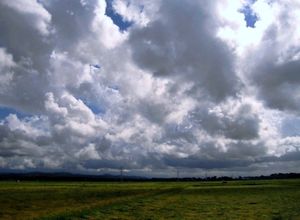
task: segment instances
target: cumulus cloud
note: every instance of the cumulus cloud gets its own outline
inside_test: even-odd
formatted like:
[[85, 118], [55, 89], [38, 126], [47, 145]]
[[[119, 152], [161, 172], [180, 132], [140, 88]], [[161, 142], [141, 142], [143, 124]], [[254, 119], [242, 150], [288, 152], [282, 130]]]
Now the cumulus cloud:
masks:
[[150, 71], [154, 76], [163, 77], [175, 77], [183, 83], [189, 83], [190, 87], [186, 92], [199, 97], [205, 96], [214, 100], [219, 101], [229, 96], [233, 96], [238, 93], [239, 81], [233, 69], [234, 61], [233, 55], [227, 46], [216, 37], [217, 22], [211, 14], [216, 13], [215, 8], [213, 3], [207, 1], [202, 3], [187, 0], [182, 8], [182, 2], [178, 1], [162, 1], [156, 17], [144, 27], [133, 29], [130, 34], [129, 41], [132, 47], [133, 53], [133, 58], [140, 67]]
[[51, 20], [51, 16], [48, 12], [41, 4], [34, 0], [29, 0], [25, 6], [22, 1], [18, 0], [14, 1], [5, 0], [3, 1], [2, 2], [2, 7], [6, 7], [15, 11], [26, 19], [28, 23], [31, 23], [34, 28], [40, 32], [40, 34], [45, 35], [49, 34], [49, 24]]
[[1, 87], [3, 88], [8, 86], [12, 77], [13, 73], [11, 72], [11, 68], [15, 66], [16, 65], [11, 54], [8, 54], [4, 48], [0, 48], [0, 69], [1, 73], [2, 73], [0, 77]]
[[[258, 173], [262, 169], [274, 172], [274, 163], [280, 167], [283, 163], [285, 172], [291, 170], [299, 160], [299, 66], [299, 31], [295, 27], [299, 20], [299, 4], [293, 1], [221, 1], [210, 1], [174, 0], [160, 1], [113, 0], [110, 8], [131, 26], [125, 28], [117, 25], [107, 13], [107, 0], [29, 1], [26, 5], [21, 1], [5, 1], [0, 2], [1, 35], [0, 40], [0, 114], [4, 107], [16, 111], [0, 118], [0, 168], [19, 169], [64, 170], [78, 172], [112, 172], [122, 167], [133, 174], [150, 175], [172, 172], [174, 168], [185, 169], [187, 174], [200, 176], [204, 169], [224, 174], [237, 171]], [[248, 27], [243, 13], [246, 6], [256, 16], [255, 27]], [[91, 64], [99, 64], [101, 69], [92, 68]]]

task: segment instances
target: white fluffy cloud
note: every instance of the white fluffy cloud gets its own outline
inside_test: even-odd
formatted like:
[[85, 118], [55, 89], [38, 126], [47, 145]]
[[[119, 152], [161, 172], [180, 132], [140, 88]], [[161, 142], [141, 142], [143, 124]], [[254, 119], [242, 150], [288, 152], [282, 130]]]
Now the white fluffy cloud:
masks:
[[[299, 44], [300, 32], [296, 27], [300, 20], [299, 3], [292, 1], [230, 1], [158, 0], [152, 1], [112, 0], [112, 9], [119, 20], [118, 26], [127, 21], [132, 25], [122, 32], [115, 22], [116, 18], [106, 15], [107, 0], [74, 1], [31, 1], [26, 4], [21, 1], [1, 1], [0, 6], [0, 27], [2, 31], [0, 37], [0, 113], [8, 108], [15, 111], [0, 119], [0, 168], [5, 169], [24, 169], [63, 170], [79, 172], [96, 171], [112, 171], [123, 167], [133, 173], [144, 175], [160, 174], [162, 169], [171, 171], [176, 167], [185, 169], [187, 174], [200, 175], [206, 170], [221, 174], [236, 172], [256, 174], [274, 172], [272, 164], [285, 165], [277, 171], [294, 171], [293, 167], [299, 163], [299, 120], [300, 97], [299, 84]], [[247, 27], [243, 9], [246, 5], [258, 19], [253, 27]], [[94, 68], [90, 65], [99, 64], [101, 68]]]

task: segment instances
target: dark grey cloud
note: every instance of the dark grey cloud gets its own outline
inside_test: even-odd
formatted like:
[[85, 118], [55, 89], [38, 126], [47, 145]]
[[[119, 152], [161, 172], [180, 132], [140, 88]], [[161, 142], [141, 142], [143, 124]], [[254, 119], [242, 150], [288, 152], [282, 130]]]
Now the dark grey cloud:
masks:
[[28, 7], [24, 7], [22, 1], [9, 1], [5, 0], [1, 2], [0, 7], [1, 31], [2, 29], [0, 47], [5, 47], [8, 53], [13, 54], [13, 57], [16, 62], [26, 61], [39, 70], [44, 70], [44, 66], [50, 60], [47, 56], [51, 47], [48, 41], [51, 28], [50, 24], [51, 20], [51, 15], [44, 9], [42, 5], [33, 1], [28, 3]]
[[295, 162], [300, 161], [300, 154], [299, 149], [286, 153], [280, 156], [261, 156], [265, 154], [263, 146], [264, 143], [254, 144], [242, 142], [239, 142], [229, 145], [229, 149], [224, 153], [220, 153], [215, 147], [211, 146], [205, 147], [205, 150], [201, 149], [201, 152], [196, 155], [192, 155], [187, 157], [181, 158], [176, 157], [172, 155], [164, 155], [163, 160], [167, 165], [175, 167], [188, 168], [215, 169], [223, 169], [245, 167], [249, 167], [254, 165], [263, 164], [282, 162]]
[[50, 13], [52, 17], [51, 22], [51, 26], [53, 30], [53, 37], [51, 40], [55, 47], [61, 50], [65, 50], [69, 51], [79, 43], [89, 34], [91, 33], [91, 22], [95, 16], [94, 12], [97, 2], [96, 0], [89, 0], [86, 4], [82, 4], [81, 1], [64, 0], [64, 1], [55, 0], [50, 2], [48, 1], [41, 1], [46, 10]]
[[136, 28], [131, 31], [129, 41], [132, 48], [132, 53], [134, 61], [141, 67], [151, 72], [154, 76], [161, 77], [177, 77], [180, 82], [186, 82], [194, 84], [189, 90], [189, 95], [199, 97], [205, 96], [214, 100], [219, 101], [229, 96], [235, 96], [238, 92], [240, 85], [239, 80], [233, 69], [234, 61], [234, 56], [226, 44], [216, 37], [217, 22], [214, 18], [215, 8], [213, 3], [209, 1], [200, 2], [190, 1], [183, 2], [177, 1], [162, 1], [157, 16], [146, 27]]
[[189, 156], [191, 157], [185, 158], [168, 158], [170, 157], [165, 158], [165, 163], [170, 166], [175, 167], [195, 168], [210, 169], [220, 169], [224, 168], [243, 167], [248, 166], [252, 163], [251, 162], [244, 160], [238, 160], [214, 159], [204, 159], [206, 158], [201, 159], [197, 157]]
[[165, 103], [160, 103], [154, 100], [140, 100], [139, 103], [139, 111], [143, 116], [151, 121], [159, 124], [163, 124], [166, 119], [166, 118], [170, 111]]
[[290, 61], [282, 64], [277, 64], [273, 62], [267, 62], [260, 65], [255, 71], [254, 80], [259, 90], [259, 95], [261, 99], [265, 102], [268, 107], [285, 111], [285, 110], [290, 111], [297, 113], [300, 107], [299, 87], [300, 79], [299, 71], [300, 69], [300, 63], [299, 59], [294, 61]]
[[246, 140], [258, 138], [259, 136], [259, 131], [260, 121], [258, 115], [252, 109], [251, 105], [245, 104], [239, 107], [233, 114], [229, 111], [233, 109], [222, 109], [219, 111], [214, 111], [207, 109], [202, 110], [198, 109], [192, 112], [192, 118], [205, 130], [212, 135], [221, 135], [231, 139], [235, 139], [237, 140], [242, 139]]

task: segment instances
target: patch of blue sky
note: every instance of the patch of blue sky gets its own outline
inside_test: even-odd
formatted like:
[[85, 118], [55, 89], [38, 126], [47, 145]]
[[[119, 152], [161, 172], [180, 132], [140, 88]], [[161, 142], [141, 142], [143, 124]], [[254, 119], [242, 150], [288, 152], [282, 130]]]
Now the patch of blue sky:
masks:
[[0, 119], [3, 119], [7, 117], [8, 115], [13, 114], [17, 115], [17, 117], [21, 119], [27, 117], [31, 115], [29, 114], [15, 110], [15, 109], [7, 107], [0, 107]]
[[249, 0], [247, 4], [241, 9], [240, 9], [239, 13], [240, 12], [244, 14], [244, 19], [246, 23], [246, 27], [248, 27], [255, 28], [255, 24], [258, 20], [259, 19], [257, 15], [255, 13], [252, 8], [252, 4], [256, 2], [256, 0]]
[[119, 87], [115, 85], [112, 85], [108, 86], [108, 89], [110, 89], [114, 91], [119, 92]]
[[99, 105], [86, 100], [83, 98], [81, 98], [81, 99], [88, 108], [96, 115], [101, 115], [105, 114], [106, 110]]
[[291, 136], [300, 136], [300, 117], [296, 117], [298, 118], [290, 117], [292, 118], [285, 119], [282, 124], [281, 129], [281, 131], [284, 137]]
[[105, 109], [102, 108], [96, 105], [92, 104], [87, 104], [87, 105], [91, 110], [94, 114], [99, 115], [105, 114]]
[[121, 31], [125, 31], [134, 23], [132, 22], [126, 21], [123, 17], [114, 10], [113, 5], [113, 0], [106, 0], [106, 3], [107, 5], [105, 14], [111, 18], [114, 24], [118, 26], [120, 30]]

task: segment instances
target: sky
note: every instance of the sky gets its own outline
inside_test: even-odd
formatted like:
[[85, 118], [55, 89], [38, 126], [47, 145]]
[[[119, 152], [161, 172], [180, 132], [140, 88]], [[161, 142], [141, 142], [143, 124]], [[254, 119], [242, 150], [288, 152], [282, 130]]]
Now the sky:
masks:
[[296, 28], [300, 22], [300, 2], [293, 0], [224, 0], [220, 1], [200, 0], [29, 0], [1, 0], [0, 8], [0, 172], [17, 171], [23, 172], [30, 171], [65, 172], [103, 174], [117, 174], [122, 166], [126, 175], [136, 175], [162, 177], [176, 176], [176, 170], [180, 170], [180, 176], [241, 175], [266, 175], [279, 172], [300, 172], [300, 29]]

